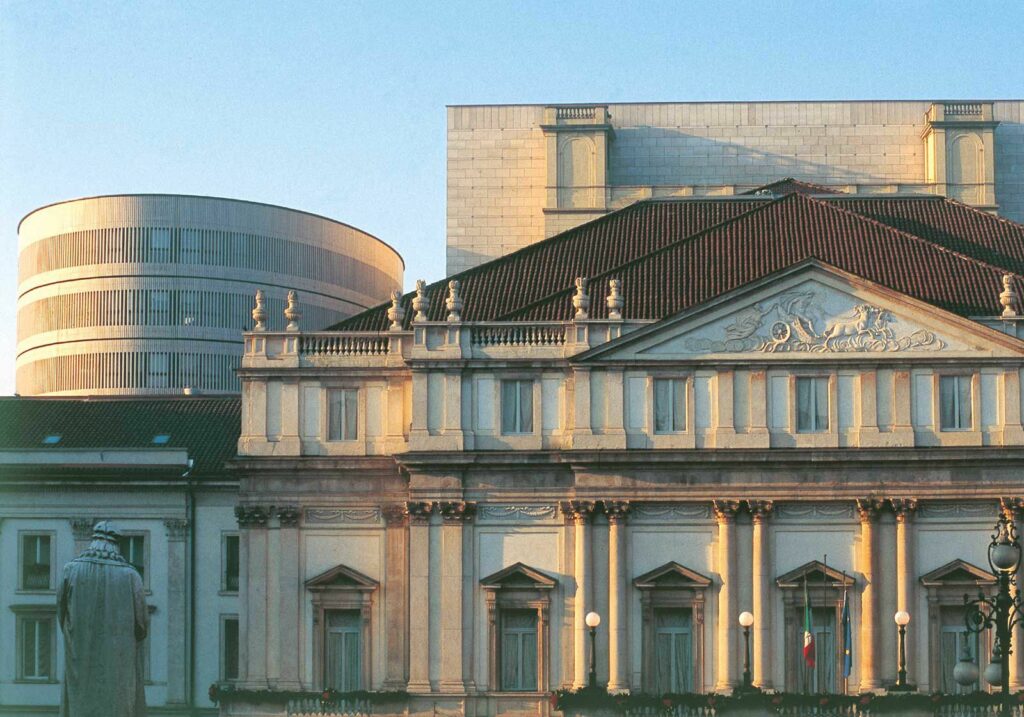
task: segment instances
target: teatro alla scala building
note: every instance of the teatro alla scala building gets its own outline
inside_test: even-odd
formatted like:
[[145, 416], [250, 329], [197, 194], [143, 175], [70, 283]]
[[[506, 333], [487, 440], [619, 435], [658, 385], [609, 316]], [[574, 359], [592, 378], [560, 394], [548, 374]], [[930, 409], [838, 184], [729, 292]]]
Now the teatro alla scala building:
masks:
[[[956, 691], [951, 669], [966, 650], [984, 666], [992, 649], [986, 638], [965, 634], [962, 595], [994, 586], [984, 554], [996, 516], [1021, 507], [1024, 448], [1022, 417], [1024, 226], [941, 196], [863, 197], [787, 180], [744, 195], [641, 201], [404, 295], [319, 333], [301, 331], [300, 305], [291, 307], [289, 331], [263, 331], [266, 310], [257, 305], [241, 368], [243, 425], [234, 470], [240, 482], [242, 664], [237, 687], [252, 690], [364, 690], [408, 693], [403, 710], [476, 714], [548, 713], [551, 690], [585, 686], [593, 659], [598, 683], [615, 692], [731, 691], [741, 678], [744, 643], [738, 615], [750, 611], [752, 682], [769, 690], [851, 692], [885, 689], [897, 676], [895, 611], [909, 612], [910, 680], [926, 691]], [[812, 672], [802, 659], [805, 584], [819, 656]], [[274, 713], [256, 696], [221, 706], [224, 713]], [[844, 593], [853, 612], [850, 640], [839, 627]], [[1024, 688], [1023, 650], [1011, 664], [1011, 684]], [[592, 652], [585, 614], [601, 615]], [[852, 672], [844, 678], [842, 654], [852, 652]]]

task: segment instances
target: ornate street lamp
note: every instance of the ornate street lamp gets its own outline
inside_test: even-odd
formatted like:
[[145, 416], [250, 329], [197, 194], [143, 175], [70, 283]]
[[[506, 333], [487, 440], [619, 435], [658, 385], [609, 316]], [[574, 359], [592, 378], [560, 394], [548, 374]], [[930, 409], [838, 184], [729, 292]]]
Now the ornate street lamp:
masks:
[[897, 679], [896, 683], [893, 689], [897, 691], [910, 691], [915, 688], [907, 683], [906, 656], [906, 627], [909, 623], [911, 618], [910, 614], [906, 611], [900, 610], [894, 614], [894, 621], [898, 627], [898, 655], [899, 663]]
[[589, 628], [591, 648], [590, 655], [590, 666], [588, 683], [588, 687], [595, 690], [597, 686], [596, 669], [596, 629], [599, 625], [601, 621], [600, 615], [595, 612], [589, 612], [585, 617], [585, 623]]
[[[979, 591], [978, 598], [971, 600], [964, 595], [966, 628], [971, 632], [979, 633], [987, 629], [993, 629], [995, 633], [991, 662], [986, 668], [984, 674], [986, 681], [994, 685], [1000, 685], [1003, 697], [1002, 714], [1010, 715], [1009, 694], [1009, 657], [1012, 653], [1012, 629], [1023, 622], [1021, 598], [1016, 593], [1016, 574], [1021, 562], [1021, 548], [1015, 523], [1004, 514], [998, 520], [988, 550], [988, 559], [991, 569], [997, 576], [997, 593], [989, 598]], [[962, 676], [967, 679], [967, 670], [961, 670]], [[977, 678], [977, 670], [973, 670], [973, 678]]]
[[754, 617], [751, 612], [745, 611], [739, 615], [739, 624], [744, 628], [744, 644], [745, 642], [743, 681], [742, 688], [749, 691], [752, 687], [750, 667], [750, 629], [754, 622]]

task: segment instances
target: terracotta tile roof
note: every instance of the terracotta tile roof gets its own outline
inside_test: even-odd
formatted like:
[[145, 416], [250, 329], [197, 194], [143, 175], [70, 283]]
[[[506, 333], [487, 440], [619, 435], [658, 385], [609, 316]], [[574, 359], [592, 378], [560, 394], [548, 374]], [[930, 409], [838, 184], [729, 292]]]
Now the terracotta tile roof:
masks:
[[769, 192], [775, 196], [783, 196], [794, 193], [805, 194], [843, 194], [844, 192], [833, 187], [806, 182], [791, 177], [787, 177], [751, 190], [742, 193], [742, 195], [754, 195], [760, 192]]
[[1007, 220], [947, 198], [932, 196], [885, 198], [855, 198], [848, 196], [831, 199], [836, 205], [877, 220], [902, 231], [924, 238], [948, 248], [1020, 274], [1024, 274], [1024, 225]]
[[[463, 320], [487, 320], [528, 304], [572, 284], [577, 276], [590, 276], [643, 255], [763, 205], [767, 199], [748, 197], [681, 201], [642, 201], [608, 215], [427, 286], [430, 301], [429, 320], [444, 320], [447, 313], [444, 304], [449, 279], [459, 279], [461, 295], [464, 301]], [[333, 326], [328, 330], [375, 331], [387, 329], [387, 303], [367, 310]], [[407, 329], [412, 318], [411, 302], [415, 293], [408, 293], [402, 299]]]
[[[0, 397], [0, 450], [43, 449], [185, 448], [195, 463], [192, 473], [196, 477], [208, 476], [222, 470], [225, 461], [235, 456], [240, 430], [240, 398], [236, 396], [175, 396], [171, 397], [52, 398], [44, 397]], [[60, 441], [50, 446], [43, 439], [52, 435], [60, 436]], [[166, 442], [154, 445], [154, 436], [168, 435]], [[0, 476], [11, 470], [0, 467]]]
[[[815, 259], [845, 271], [948, 310], [964, 315], [997, 315], [1001, 309], [998, 302], [1002, 276], [1006, 270], [891, 227], [843, 207], [845, 203], [792, 194], [708, 230], [590, 278], [591, 316], [602, 319], [606, 314], [607, 281], [612, 278], [622, 279], [625, 302], [624, 317], [632, 319], [661, 319], [808, 259]], [[568, 287], [536, 303], [495, 317], [502, 320], [566, 320], [571, 317], [573, 288]], [[1017, 290], [1024, 291], [1024, 284], [1018, 276]]]
[[[742, 197], [643, 201], [457, 275], [464, 303], [463, 318], [468, 321], [554, 318], [568, 318], [575, 277], [591, 276], [592, 311], [600, 315], [607, 278], [641, 260], [664, 261], [660, 250], [700, 239], [700, 247], [717, 240], [720, 252], [706, 257], [704, 264], [679, 266], [675, 276], [665, 271], [656, 282], [632, 288], [644, 295], [641, 303], [627, 301], [627, 317], [662, 318], [657, 307], [675, 305], [661, 286], [726, 287], [738, 276], [760, 276], [813, 257], [908, 294], [967, 315], [997, 314], [1000, 283], [990, 277], [1003, 273], [1024, 274], [1024, 226], [947, 199], [928, 195], [866, 198], [843, 194], [811, 196], [796, 190], [780, 198]], [[384, 330], [387, 326], [386, 303], [343, 321], [334, 330]], [[447, 279], [429, 285], [430, 320], [444, 320]], [[403, 296], [406, 329], [412, 317], [411, 293]], [[907, 269], [888, 284], [886, 272], [896, 265]], [[817, 187], [797, 180], [781, 180], [809, 187]], [[976, 285], [964, 286], [968, 273]]]

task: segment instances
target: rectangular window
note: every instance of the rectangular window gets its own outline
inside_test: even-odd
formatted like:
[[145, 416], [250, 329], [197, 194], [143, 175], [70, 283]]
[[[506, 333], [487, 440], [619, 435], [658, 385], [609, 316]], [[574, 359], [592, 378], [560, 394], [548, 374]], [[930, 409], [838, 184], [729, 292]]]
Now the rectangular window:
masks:
[[828, 389], [829, 381], [828, 377], [797, 377], [796, 382], [797, 393], [796, 400], [796, 428], [799, 433], [829, 432], [829, 404]]
[[237, 616], [222, 616], [222, 653], [221, 678], [225, 680], [237, 680], [239, 675], [239, 620]]
[[533, 432], [533, 380], [514, 379], [501, 381], [501, 390], [502, 434], [528, 434]]
[[669, 433], [685, 431], [686, 427], [686, 384], [684, 379], [654, 379], [654, 413], [655, 433]]
[[171, 230], [168, 228], [152, 228], [150, 236], [150, 241], [152, 261], [157, 262], [165, 262], [170, 261], [171, 237]]
[[690, 609], [662, 609], [656, 611], [654, 628], [656, 684], [656, 690], [659, 694], [692, 692], [693, 688], [692, 623], [692, 614]]
[[182, 263], [193, 264], [201, 263], [202, 259], [201, 254], [201, 238], [199, 230], [193, 229], [182, 229], [180, 234]]
[[347, 441], [357, 439], [358, 429], [358, 389], [337, 389], [329, 391], [328, 439], [332, 441], [342, 440]]
[[223, 535], [223, 556], [222, 560], [223, 572], [222, 589], [227, 592], [238, 592], [239, 588], [239, 579], [240, 571], [239, 567], [240, 551], [240, 536], [236, 534]]
[[167, 325], [169, 322], [170, 310], [170, 295], [168, 290], [152, 290], [148, 292], [149, 294], [149, 314], [147, 323], [150, 325]]
[[54, 662], [55, 632], [54, 628], [55, 622], [53, 615], [31, 614], [21, 614], [16, 617], [16, 635], [18, 656], [17, 665], [17, 679], [21, 681], [52, 681], [55, 675]]
[[145, 534], [125, 534], [120, 537], [118, 543], [120, 551], [125, 560], [134, 567], [142, 578], [145, 579], [146, 573], [145, 538]]
[[326, 655], [325, 668], [325, 687], [334, 689], [340, 692], [354, 691], [361, 689], [361, 619], [359, 610], [327, 611], [326, 622], [325, 651]]
[[52, 568], [52, 539], [50, 534], [21, 534], [21, 590], [52, 590], [51, 582]]
[[500, 653], [501, 689], [507, 691], [535, 691], [537, 687], [537, 613], [532, 610], [505, 610], [501, 612]]
[[968, 375], [940, 376], [940, 388], [939, 392], [940, 406], [940, 424], [941, 430], [970, 430], [972, 426], [972, 377]]
[[835, 625], [836, 619], [835, 610], [828, 608], [812, 608], [812, 632], [814, 639], [815, 664], [813, 668], [808, 667], [803, 656], [804, 632], [803, 607], [799, 609], [799, 619], [796, 626], [798, 634], [795, 644], [800, 646], [799, 654], [795, 655], [798, 665], [798, 691], [806, 693], [834, 693], [836, 689], [836, 641]]
[[963, 607], [941, 608], [941, 618], [939, 654], [939, 690], [944, 693], [971, 693], [979, 688], [977, 682], [968, 687], [960, 686], [953, 677], [953, 671], [958, 661], [966, 655], [978, 665], [979, 649], [979, 635], [968, 631], [964, 623]]
[[164, 388], [168, 387], [169, 370], [169, 358], [167, 354], [161, 353], [151, 353], [146, 355], [147, 361], [147, 381], [146, 386], [153, 388]]

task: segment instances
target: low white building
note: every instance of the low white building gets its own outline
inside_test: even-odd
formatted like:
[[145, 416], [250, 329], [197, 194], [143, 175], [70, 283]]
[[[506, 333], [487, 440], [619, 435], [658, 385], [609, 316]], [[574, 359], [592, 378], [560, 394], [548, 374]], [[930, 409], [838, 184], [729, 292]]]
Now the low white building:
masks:
[[122, 552], [143, 576], [150, 613], [150, 630], [145, 648], [146, 699], [153, 715], [195, 715], [213, 712], [207, 686], [238, 675], [238, 533], [234, 517], [237, 483], [222, 467], [234, 452], [239, 426], [239, 397], [177, 397], [77, 399], [0, 398], [0, 597], [0, 715], [56, 714], [63, 680], [63, 644], [56, 618], [56, 595], [62, 568], [88, 545], [94, 523], [101, 518], [115, 521], [123, 529]]
[[[883, 689], [896, 678], [896, 610], [910, 612], [911, 678], [922, 690], [955, 691], [950, 670], [965, 647], [984, 664], [991, 644], [965, 636], [962, 595], [992, 588], [984, 551], [999, 511], [1017, 512], [1023, 494], [1021, 290], [1024, 286], [1024, 227], [941, 197], [857, 198], [790, 182], [745, 197], [641, 202], [346, 320], [329, 332], [253, 332], [245, 335], [239, 474], [242, 570], [240, 675], [222, 701], [223, 714], [281, 714], [294, 691], [408, 691], [396, 711], [472, 714], [547, 714], [549, 690], [585, 686], [592, 654], [583, 615], [592, 610], [602, 615], [594, 656], [598, 681], [612, 690], [651, 693], [730, 690], [740, 681], [743, 643], [737, 616], [752, 611], [752, 681], [763, 688], [836, 692]], [[810, 674], [801, 659], [805, 584], [811, 604], [820, 660]], [[844, 645], [839, 620], [844, 592], [852, 605], [853, 641]], [[1020, 649], [1010, 669], [1013, 686], [1024, 686]], [[852, 650], [853, 673], [844, 681], [841, 654]]]

